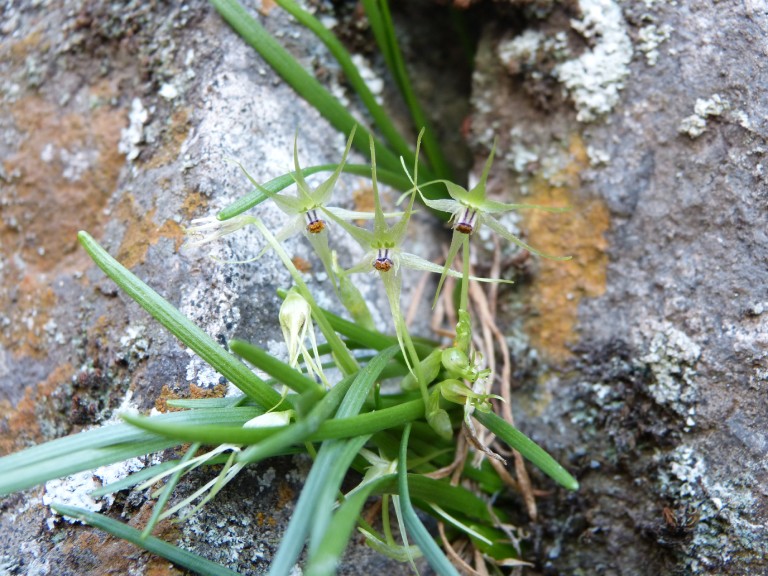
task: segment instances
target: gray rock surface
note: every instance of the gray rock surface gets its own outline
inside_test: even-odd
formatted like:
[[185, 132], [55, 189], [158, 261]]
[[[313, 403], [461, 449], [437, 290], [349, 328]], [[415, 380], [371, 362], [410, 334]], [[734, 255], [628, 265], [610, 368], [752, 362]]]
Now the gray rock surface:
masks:
[[474, 77], [472, 132], [478, 147], [488, 149], [493, 135], [499, 136], [504, 161], [496, 164], [495, 191], [507, 199], [569, 203], [574, 212], [558, 218], [521, 214], [520, 226], [534, 246], [575, 258], [566, 264], [535, 261], [516, 295], [509, 295], [511, 347], [517, 349], [518, 421], [525, 430], [576, 468], [582, 487], [578, 493], [542, 499], [541, 523], [532, 532], [538, 570], [546, 574], [761, 574], [766, 572], [766, 387], [768, 383], [767, 267], [768, 193], [766, 178], [768, 14], [764, 4], [752, 2], [707, 4], [582, 0], [570, 4], [527, 7], [525, 24], [500, 22], [485, 29]]

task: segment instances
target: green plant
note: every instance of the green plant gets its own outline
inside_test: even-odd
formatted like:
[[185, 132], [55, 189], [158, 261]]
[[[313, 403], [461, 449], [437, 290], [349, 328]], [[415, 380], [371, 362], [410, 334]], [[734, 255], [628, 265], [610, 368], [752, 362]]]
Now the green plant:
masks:
[[[488, 502], [510, 481], [499, 466], [504, 459], [486, 444], [478, 423], [567, 489], [576, 490], [579, 484], [554, 459], [493, 410], [492, 375], [473, 343], [469, 301], [470, 280], [469, 264], [470, 236], [482, 221], [500, 235], [530, 250], [488, 214], [536, 206], [498, 204], [485, 199], [485, 184], [492, 154], [478, 186], [468, 191], [454, 184], [437, 145], [423, 129], [412, 151], [383, 112], [366, 99], [364, 84], [355, 85], [390, 148], [356, 125], [347, 114], [235, 1], [213, 0], [215, 7], [293, 86], [350, 137], [340, 164], [301, 169], [295, 144], [293, 172], [262, 185], [246, 174], [256, 190], [240, 202], [190, 229], [191, 243], [212, 242], [245, 226], [255, 226], [291, 274], [294, 285], [285, 293], [279, 321], [290, 353], [285, 363], [246, 341], [230, 342], [233, 353], [269, 375], [269, 381], [258, 377], [242, 361], [224, 349], [99, 246], [85, 231], [78, 235], [83, 248], [112, 280], [176, 337], [242, 391], [240, 398], [169, 401], [182, 411], [147, 417], [123, 415], [125, 422], [53, 441], [0, 459], [0, 494], [7, 494], [55, 478], [190, 443], [177, 460], [153, 465], [96, 492], [101, 495], [131, 488], [152, 489], [157, 502], [152, 516], [142, 532], [99, 514], [59, 504], [51, 506], [58, 512], [102, 529], [201, 574], [232, 574], [229, 570], [151, 536], [158, 521], [181, 512], [188, 517], [221, 491], [245, 466], [279, 455], [304, 450], [315, 460], [270, 571], [275, 575], [287, 574], [307, 543], [306, 574], [332, 574], [356, 526], [372, 547], [398, 560], [411, 562], [422, 553], [438, 574], [454, 574], [461, 561], [448, 543], [446, 558], [413, 509], [417, 507], [440, 522], [445, 544], [458, 537], [466, 538], [495, 573], [520, 560], [520, 551], [510, 541], [504, 509]], [[456, 337], [451, 347], [411, 335], [400, 310], [400, 289], [408, 268], [430, 271], [459, 280]], [[416, 198], [436, 210], [456, 213], [450, 259], [463, 247], [461, 272], [424, 260], [402, 249]], [[339, 299], [356, 322], [345, 320], [320, 307], [280, 243], [287, 233], [303, 232], [328, 271]], [[336, 182], [343, 171], [371, 177], [375, 204], [372, 230], [351, 225], [344, 212], [328, 207]], [[418, 126], [424, 117], [414, 100], [396, 44], [386, 1], [365, 0], [365, 5], [376, 37]], [[380, 276], [389, 300], [395, 336], [374, 331], [365, 303], [348, 275], [369, 270]], [[368, 252], [364, 260], [344, 271], [330, 248], [324, 218], [332, 219]], [[221, 466], [217, 473], [195, 493], [164, 510], [181, 476], [200, 466]], [[243, 212], [269, 198], [294, 219], [286, 229], [275, 234], [257, 217]], [[350, 65], [343, 49], [317, 22], [289, 0], [276, 1], [322, 38], [345, 68]], [[405, 192], [403, 212], [385, 215], [379, 197], [379, 179]], [[373, 527], [359, 515], [368, 497], [382, 498], [382, 528]], [[361, 147], [370, 156], [370, 166], [350, 165], [345, 162], [351, 146]], [[363, 475], [356, 488], [341, 495], [341, 484], [351, 470]], [[333, 174], [314, 190], [303, 175], [328, 170]], [[473, 466], [458, 438], [486, 457], [481, 465]], [[378, 385], [385, 378], [398, 378], [400, 389], [386, 394]], [[279, 193], [293, 181], [298, 185], [296, 196]], [[402, 542], [397, 541], [389, 520], [395, 515]], [[423, 134], [428, 163], [419, 158]], [[340, 376], [329, 378], [324, 371], [331, 364]], [[315, 326], [325, 341], [317, 344]]]

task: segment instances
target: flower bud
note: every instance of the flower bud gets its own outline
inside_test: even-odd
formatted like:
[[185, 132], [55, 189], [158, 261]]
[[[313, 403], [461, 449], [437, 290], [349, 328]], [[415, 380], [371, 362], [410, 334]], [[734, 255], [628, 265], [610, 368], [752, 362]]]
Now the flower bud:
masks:
[[294, 367], [298, 365], [298, 358], [300, 354], [311, 323], [311, 309], [309, 304], [295, 289], [291, 289], [288, 293], [279, 311], [279, 321], [288, 350], [289, 360], [289, 364]]

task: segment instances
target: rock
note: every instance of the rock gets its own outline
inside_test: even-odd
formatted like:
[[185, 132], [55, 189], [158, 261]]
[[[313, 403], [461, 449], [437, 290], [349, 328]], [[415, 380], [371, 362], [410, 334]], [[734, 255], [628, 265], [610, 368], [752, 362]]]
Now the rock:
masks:
[[[346, 139], [277, 77], [205, 1], [158, 6], [129, 1], [118, 6], [89, 2], [28, 3], [6, 9], [0, 58], [1, 92], [2, 222], [0, 226], [0, 418], [2, 455], [108, 421], [122, 405], [145, 413], [156, 407], [163, 409], [168, 397], [223, 395], [227, 383], [164, 330], [102, 274], [76, 242], [77, 230], [87, 230], [114, 256], [225, 346], [235, 336], [285, 354], [277, 313], [280, 302], [275, 290], [290, 287], [290, 278], [275, 255], [268, 253], [255, 265], [230, 265], [212, 260], [243, 260], [257, 256], [265, 242], [250, 228], [201, 249], [182, 250], [183, 228], [193, 218], [211, 215], [252, 189], [232, 158], [240, 161], [257, 181], [265, 181], [291, 170], [294, 134], [299, 133], [299, 155], [304, 166], [339, 161]], [[92, 502], [84, 491], [130, 471], [114, 467], [4, 498], [0, 530], [6, 537], [1, 565], [10, 573], [94, 574], [105, 568], [126, 574], [179, 573], [167, 563], [91, 528], [60, 522], [43, 503], [66, 497], [141, 527], [152, 513], [147, 491], [119, 494], [114, 501]], [[160, 524], [158, 535], [246, 574], [263, 573], [276, 549], [306, 475], [307, 461], [287, 458], [248, 471], [192, 521], [178, 525]], [[267, 26], [289, 41], [290, 48], [307, 67], [330, 64], [314, 38], [279, 9], [262, 18]], [[332, 305], [330, 283], [304, 241], [296, 237], [283, 243], [290, 255], [304, 259], [306, 278], [321, 305]], [[353, 546], [341, 573], [408, 571], [361, 544]], [[374, 320], [387, 329], [386, 299], [374, 276], [361, 278], [360, 288], [374, 308]], [[352, 210], [354, 194], [366, 181], [344, 177], [336, 202]], [[286, 215], [266, 204], [257, 213], [274, 232], [286, 222]], [[210, 470], [182, 483], [175, 498], [180, 500], [210, 479]], [[348, 239], [335, 245], [346, 262], [362, 253]]]
[[494, 191], [506, 201], [572, 205], [569, 215], [521, 213], [520, 227], [532, 245], [549, 253], [574, 255], [567, 264], [537, 259], [530, 267], [523, 290], [508, 297], [507, 307], [524, 312], [506, 318], [512, 347], [518, 351], [516, 422], [578, 472], [580, 492], [541, 499], [541, 524], [534, 529], [534, 560], [545, 574], [754, 574], [766, 571], [765, 400], [768, 377], [768, 323], [763, 315], [768, 257], [768, 191], [764, 170], [766, 146], [765, 44], [768, 16], [753, 4], [694, 8], [654, 2], [618, 3], [608, 0], [582, 0], [529, 12], [524, 26], [500, 21], [484, 28], [474, 76], [472, 134], [480, 164], [496, 135], [499, 139]]

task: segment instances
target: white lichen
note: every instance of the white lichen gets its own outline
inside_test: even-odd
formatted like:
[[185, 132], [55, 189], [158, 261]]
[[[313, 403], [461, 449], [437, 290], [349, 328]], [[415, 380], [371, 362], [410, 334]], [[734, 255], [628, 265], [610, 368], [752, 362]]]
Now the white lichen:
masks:
[[352, 61], [366, 85], [374, 97], [378, 104], [382, 104], [383, 100], [384, 82], [383, 78], [376, 73], [366, 58], [359, 54], [353, 54]]
[[695, 366], [701, 354], [701, 348], [683, 332], [668, 323], [649, 327], [653, 334], [648, 353], [640, 359], [651, 369], [654, 381], [649, 386], [649, 392], [657, 403], [668, 406], [686, 419], [691, 418], [691, 404], [696, 401], [697, 391], [695, 377]]
[[[116, 482], [145, 467], [145, 461], [136, 457], [113, 464], [102, 466], [90, 471], [86, 471], [46, 482], [41, 502], [46, 506], [56, 503], [74, 506], [97, 512], [109, 507], [114, 501], [114, 496], [110, 494], [95, 499], [90, 493], [98, 488]], [[102, 426], [108, 426], [122, 422], [119, 414], [138, 414], [138, 408], [132, 401], [132, 392], [128, 391], [119, 407], [108, 421], [104, 422]], [[55, 514], [47, 520], [48, 528], [52, 529], [58, 514]], [[80, 522], [64, 516], [67, 522], [74, 523]]]
[[694, 114], [683, 119], [678, 128], [678, 132], [686, 134], [693, 139], [698, 138], [706, 131], [708, 118], [721, 116], [725, 112], [730, 109], [730, 105], [728, 101], [723, 99], [719, 94], [713, 94], [709, 99], [697, 99], [694, 108]]
[[142, 142], [144, 138], [144, 126], [147, 122], [149, 118], [149, 112], [143, 105], [142, 100], [137, 97], [132, 100], [131, 107], [129, 114], [129, 126], [121, 130], [121, 138], [118, 145], [119, 152], [126, 154], [127, 160], [131, 161], [137, 158], [141, 150], [139, 146]]
[[629, 73], [629, 66], [632, 56], [632, 46], [619, 5], [611, 0], [581, 0], [579, 4], [583, 17], [579, 20], [571, 20], [571, 26], [593, 46], [578, 57], [557, 65], [553, 71], [577, 109], [577, 120], [584, 122], [591, 121], [611, 111], [619, 100], [620, 92]]
[[520, 35], [500, 42], [497, 49], [497, 53], [500, 60], [507, 68], [513, 74], [520, 71], [520, 67], [526, 65], [531, 66], [535, 63], [538, 50], [543, 41], [544, 37], [541, 32], [529, 29], [525, 31]]
[[177, 88], [172, 84], [168, 83], [164, 83], [161, 87], [158, 93], [161, 97], [169, 101], [175, 99], [179, 93]]
[[667, 25], [663, 25], [659, 27], [654, 24], [650, 24], [641, 28], [638, 33], [638, 38], [637, 49], [645, 55], [646, 61], [649, 66], [654, 66], [658, 62], [659, 53], [658, 47], [670, 37], [672, 30], [671, 26]]

